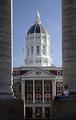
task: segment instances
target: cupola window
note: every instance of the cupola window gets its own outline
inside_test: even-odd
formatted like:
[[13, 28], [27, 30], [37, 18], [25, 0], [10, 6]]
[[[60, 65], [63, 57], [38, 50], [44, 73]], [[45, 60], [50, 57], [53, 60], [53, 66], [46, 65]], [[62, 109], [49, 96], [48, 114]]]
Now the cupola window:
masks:
[[40, 51], [40, 49], [38, 45], [37, 47], [37, 55], [39, 55]]
[[46, 55], [46, 46], [43, 46], [43, 51], [42, 49], [43, 55]]
[[29, 57], [29, 48], [27, 48], [27, 54]]
[[31, 53], [33, 56], [33, 45], [31, 48]]

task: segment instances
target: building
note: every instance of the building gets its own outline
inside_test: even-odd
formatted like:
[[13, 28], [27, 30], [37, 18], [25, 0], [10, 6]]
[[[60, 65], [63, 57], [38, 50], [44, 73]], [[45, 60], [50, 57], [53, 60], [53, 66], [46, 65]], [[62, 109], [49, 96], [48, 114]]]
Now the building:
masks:
[[17, 86], [20, 91], [22, 98], [24, 101], [25, 118], [45, 118], [50, 118], [50, 114], [52, 109], [50, 107], [52, 101], [56, 95], [61, 95], [63, 90], [62, 75], [62, 68], [53, 66], [52, 64], [52, 60], [50, 56], [50, 37], [48, 33], [41, 23], [40, 16], [38, 12], [34, 23], [30, 28], [27, 33], [26, 38], [26, 51], [25, 66], [16, 68], [14, 68], [14, 82], [16, 86]]

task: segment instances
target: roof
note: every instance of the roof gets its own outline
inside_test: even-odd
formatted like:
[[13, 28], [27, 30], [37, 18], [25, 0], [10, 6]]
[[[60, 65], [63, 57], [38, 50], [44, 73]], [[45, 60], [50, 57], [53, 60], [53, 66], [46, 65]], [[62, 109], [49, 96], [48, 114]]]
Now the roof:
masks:
[[35, 24], [31, 27], [30, 28], [28, 31], [27, 35], [37, 33], [41, 33], [46, 34], [46, 30], [44, 28], [41, 24]]

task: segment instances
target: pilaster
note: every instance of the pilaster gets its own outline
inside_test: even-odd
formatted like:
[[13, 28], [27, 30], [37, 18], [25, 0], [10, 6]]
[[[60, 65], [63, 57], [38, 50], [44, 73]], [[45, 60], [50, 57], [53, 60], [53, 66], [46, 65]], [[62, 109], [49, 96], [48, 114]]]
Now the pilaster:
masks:
[[52, 98], [53, 100], [56, 95], [56, 80], [52, 80]]
[[35, 80], [33, 80], [33, 103], [35, 103]]

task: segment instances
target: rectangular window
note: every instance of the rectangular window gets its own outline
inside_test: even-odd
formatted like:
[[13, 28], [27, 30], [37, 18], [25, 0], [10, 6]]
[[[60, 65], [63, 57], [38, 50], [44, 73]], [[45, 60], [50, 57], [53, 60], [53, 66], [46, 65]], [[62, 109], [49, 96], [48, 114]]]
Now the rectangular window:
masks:
[[25, 88], [26, 92], [32, 92], [33, 88], [33, 87], [32, 83], [27, 83], [26, 81]]
[[41, 83], [36, 83], [36, 92], [41, 92], [41, 87], [42, 89], [41, 84]]
[[29, 48], [27, 48], [27, 54], [29, 57]]
[[44, 88], [46, 93], [47, 92], [51, 92], [52, 91], [52, 87], [51, 83], [45, 83]]
[[31, 48], [31, 53], [33, 56], [33, 45]]
[[39, 47], [38, 45], [37, 47], [37, 54], [38, 56], [40, 52]]
[[46, 55], [46, 46], [43, 46], [42, 53], [43, 51], [43, 55]]

